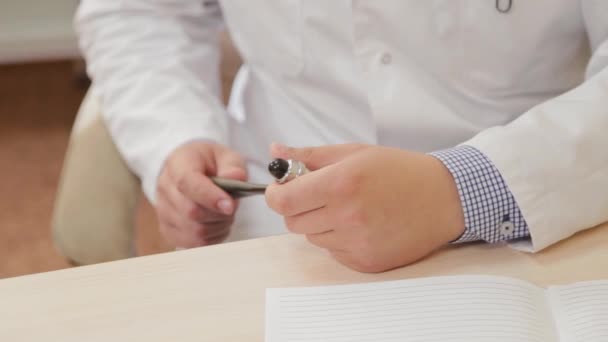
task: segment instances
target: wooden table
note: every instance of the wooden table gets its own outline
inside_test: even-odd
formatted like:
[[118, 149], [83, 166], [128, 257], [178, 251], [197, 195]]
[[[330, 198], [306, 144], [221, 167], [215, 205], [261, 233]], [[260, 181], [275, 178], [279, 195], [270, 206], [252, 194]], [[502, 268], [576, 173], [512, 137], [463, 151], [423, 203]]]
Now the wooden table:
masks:
[[490, 274], [514, 276], [542, 285], [568, 283], [577, 281], [608, 278], [608, 224], [585, 232], [535, 255], [518, 252], [507, 247], [477, 244], [447, 248], [414, 265], [382, 274], [360, 274], [345, 268], [333, 261], [325, 252], [310, 245], [302, 237], [286, 235], [215, 246], [4, 280], [0, 281], [0, 341], [177, 341], [250, 342], [263, 340], [265, 287], [303, 286], [374, 281], [451, 274]]

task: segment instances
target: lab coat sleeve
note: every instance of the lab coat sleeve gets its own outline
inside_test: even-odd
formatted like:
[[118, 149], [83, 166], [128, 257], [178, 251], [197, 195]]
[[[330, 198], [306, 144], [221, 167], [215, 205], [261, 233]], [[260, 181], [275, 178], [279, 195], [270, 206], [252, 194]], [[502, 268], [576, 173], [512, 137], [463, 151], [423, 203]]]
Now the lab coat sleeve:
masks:
[[223, 143], [227, 142], [227, 119], [220, 99], [219, 70], [219, 32], [222, 27], [222, 17], [218, 1], [182, 0], [83, 0], [76, 15], [75, 24], [79, 37], [80, 46], [86, 58], [89, 73], [92, 77], [94, 94], [101, 100], [103, 115], [112, 136], [119, 150], [132, 170], [141, 178], [144, 190], [149, 199], [154, 202], [157, 178], [167, 157], [174, 149], [187, 142], [200, 139], [205, 139]]
[[593, 54], [587, 66], [586, 81], [576, 88], [558, 97], [536, 106], [508, 125], [485, 130], [465, 144], [473, 146], [485, 154], [500, 171], [522, 212], [530, 230], [532, 251], [537, 251], [568, 237], [577, 232], [608, 221], [608, 0], [581, 0], [582, 7]]

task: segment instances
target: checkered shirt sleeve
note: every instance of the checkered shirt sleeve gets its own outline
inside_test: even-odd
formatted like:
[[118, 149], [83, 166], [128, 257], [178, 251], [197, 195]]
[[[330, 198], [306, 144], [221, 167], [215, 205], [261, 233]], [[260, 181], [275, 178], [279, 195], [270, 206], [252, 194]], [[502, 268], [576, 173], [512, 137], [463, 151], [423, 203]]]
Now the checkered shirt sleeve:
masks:
[[453, 243], [481, 240], [492, 243], [502, 241], [515, 239], [529, 236], [529, 230], [524, 218], [512, 194], [508, 188], [499, 172], [489, 159], [481, 152], [472, 146], [461, 145], [453, 148], [430, 153], [444, 164], [454, 177], [464, 212], [465, 226], [465, 233]]

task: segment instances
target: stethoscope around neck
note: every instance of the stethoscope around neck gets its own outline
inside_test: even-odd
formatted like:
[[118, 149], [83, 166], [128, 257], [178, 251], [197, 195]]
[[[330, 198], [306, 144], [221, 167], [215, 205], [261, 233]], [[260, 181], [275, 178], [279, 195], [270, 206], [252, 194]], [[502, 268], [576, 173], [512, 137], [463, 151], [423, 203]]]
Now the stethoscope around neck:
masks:
[[497, 11], [501, 13], [508, 13], [511, 9], [513, 4], [513, 0], [496, 0], [495, 4], [496, 8]]

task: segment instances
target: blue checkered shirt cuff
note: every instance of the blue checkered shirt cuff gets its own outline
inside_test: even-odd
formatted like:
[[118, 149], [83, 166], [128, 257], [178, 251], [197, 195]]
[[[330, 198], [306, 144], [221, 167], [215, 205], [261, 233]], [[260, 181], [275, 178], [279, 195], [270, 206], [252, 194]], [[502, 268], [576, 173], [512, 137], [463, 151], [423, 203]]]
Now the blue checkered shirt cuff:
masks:
[[496, 167], [492, 163], [486, 156], [474, 147], [466, 145], [461, 145], [450, 149], [429, 153], [444, 164], [451, 173], [455, 181], [463, 209], [465, 224], [465, 233], [454, 243], [482, 240], [492, 243], [502, 241], [515, 239], [529, 236], [528, 227], [514, 198]]

